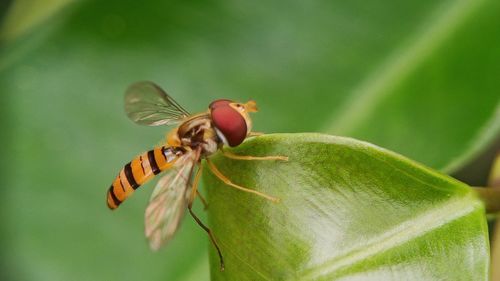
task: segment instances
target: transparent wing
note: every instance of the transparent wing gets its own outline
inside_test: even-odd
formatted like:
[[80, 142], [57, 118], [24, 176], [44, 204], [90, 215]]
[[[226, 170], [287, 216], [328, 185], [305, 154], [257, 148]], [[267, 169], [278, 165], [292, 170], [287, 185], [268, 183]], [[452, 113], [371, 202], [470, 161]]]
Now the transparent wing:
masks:
[[191, 190], [191, 178], [195, 163], [197, 162], [197, 152], [191, 152], [181, 157], [167, 174], [160, 179], [155, 188], [152, 195], [148, 206], [145, 213], [145, 235], [149, 240], [150, 246], [153, 250], [157, 250], [172, 238], [178, 228], [186, 210]]
[[190, 115], [185, 109], [184, 109], [156, 84], [148, 81], [143, 81], [132, 84], [126, 91], [125, 96], [125, 110], [128, 117], [133, 121], [141, 125], [155, 126], [175, 124]]

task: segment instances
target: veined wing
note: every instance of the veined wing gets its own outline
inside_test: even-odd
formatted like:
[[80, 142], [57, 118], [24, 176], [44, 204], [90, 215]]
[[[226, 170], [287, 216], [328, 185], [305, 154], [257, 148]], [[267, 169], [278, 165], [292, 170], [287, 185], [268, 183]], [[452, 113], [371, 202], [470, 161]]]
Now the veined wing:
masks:
[[150, 126], [167, 125], [178, 123], [190, 115], [186, 110], [182, 108], [179, 104], [157, 85], [155, 83], [147, 81], [133, 83], [126, 91], [125, 96], [125, 110], [128, 117], [137, 124]]
[[191, 179], [195, 164], [199, 156], [199, 152], [193, 151], [188, 153], [176, 162], [175, 166], [162, 177], [156, 185], [145, 213], [145, 235], [149, 240], [150, 246], [153, 250], [157, 250], [172, 238], [179, 226], [187, 207], [191, 189]]

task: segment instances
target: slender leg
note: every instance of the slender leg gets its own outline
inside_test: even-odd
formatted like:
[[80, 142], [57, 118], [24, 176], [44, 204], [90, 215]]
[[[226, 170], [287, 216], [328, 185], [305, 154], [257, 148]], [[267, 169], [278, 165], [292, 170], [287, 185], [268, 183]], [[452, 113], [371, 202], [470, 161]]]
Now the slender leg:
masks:
[[204, 211], [205, 210], [208, 208], [208, 204], [206, 200], [197, 189], [196, 193], [198, 197], [202, 203], [204, 207]]
[[265, 198], [271, 201], [276, 203], [279, 202], [279, 198], [273, 197], [269, 195], [259, 192], [255, 190], [246, 188], [242, 186], [235, 184], [232, 182], [218, 170], [216, 166], [208, 159], [206, 159], [207, 162], [210, 169], [213, 173], [215, 175], [226, 184], [240, 190], [247, 192], [252, 193]]
[[216, 249], [218, 253], [220, 261], [220, 270], [223, 271], [224, 271], [224, 264], [223, 257], [221, 253], [220, 249], [216, 241], [215, 237], [212, 232], [211, 229], [204, 225], [201, 221], [194, 213], [191, 206], [189, 206], [188, 209], [191, 215], [198, 224], [201, 227], [206, 231], [210, 238], [212, 243]]
[[198, 190], [198, 186], [200, 178], [202, 174], [203, 165], [198, 165], [199, 168], [198, 169], [195, 175], [193, 184], [190, 196], [189, 203], [192, 205], [196, 196], [197, 196], [201, 199], [200, 200], [204, 206], [205, 211], [208, 207], [207, 201], [205, 199]]
[[256, 136], [260, 136], [264, 134], [263, 132], [249, 132], [251, 133], [247, 136], [251, 137]]
[[264, 157], [251, 156], [237, 155], [231, 152], [222, 149], [222, 154], [226, 157], [231, 159], [242, 160], [275, 160], [288, 161], [288, 157], [284, 156], [262, 156]]
[[[200, 178], [202, 174], [203, 165], [198, 165], [198, 169], [195, 175], [191, 191], [190, 197], [188, 202], [190, 207], [191, 207], [197, 194], [199, 194], [198, 190], [198, 186]], [[202, 200], [203, 202], [205, 201], [203, 200]]]
[[207, 233], [212, 243], [216, 249], [218, 253], [220, 261], [220, 270], [224, 272], [224, 263], [222, 254], [214, 236], [211, 230], [211, 229], [204, 225], [202, 221], [195, 215], [192, 209], [192, 205], [196, 194], [197, 194], [197, 190], [200, 176], [201, 176], [202, 167], [203, 166], [199, 165], [200, 167], [197, 171], [197, 172], [194, 179], [192, 190], [188, 204], [188, 209], [191, 215], [200, 227], [202, 227]]

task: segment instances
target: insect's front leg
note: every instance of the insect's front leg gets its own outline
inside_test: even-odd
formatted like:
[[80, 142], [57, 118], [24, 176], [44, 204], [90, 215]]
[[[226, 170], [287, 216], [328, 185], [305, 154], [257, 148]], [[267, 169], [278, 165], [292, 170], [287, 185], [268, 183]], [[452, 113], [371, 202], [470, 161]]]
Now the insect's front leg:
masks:
[[251, 137], [260, 136], [264, 134], [263, 132], [250, 132], [248, 135], [248, 137]]
[[228, 158], [238, 160], [273, 160], [288, 161], [288, 157], [286, 156], [264, 156], [260, 157], [258, 156], [238, 155], [228, 151], [223, 148], [221, 150], [223, 155]]
[[234, 183], [218, 170], [218, 169], [214, 164], [214, 163], [207, 158], [206, 160], [209, 168], [212, 172], [212, 173], [226, 184], [230, 186], [245, 192], [252, 193], [262, 197], [275, 203], [279, 203], [280, 199], [261, 192], [241, 186]]

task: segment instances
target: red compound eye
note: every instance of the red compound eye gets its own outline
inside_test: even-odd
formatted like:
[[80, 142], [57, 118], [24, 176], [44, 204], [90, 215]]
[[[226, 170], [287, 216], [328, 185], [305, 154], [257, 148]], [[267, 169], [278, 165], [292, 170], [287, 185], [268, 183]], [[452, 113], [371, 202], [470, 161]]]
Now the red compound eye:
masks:
[[219, 100], [214, 102], [210, 106], [212, 119], [215, 126], [223, 135], [226, 139], [228, 144], [231, 146], [236, 146], [242, 143], [246, 137], [247, 133], [247, 125], [245, 120], [241, 114], [236, 110], [228, 104], [232, 101], [224, 100]]
[[226, 99], [219, 99], [214, 101], [209, 105], [209, 109], [212, 110], [220, 106], [226, 106], [233, 102], [233, 101]]

